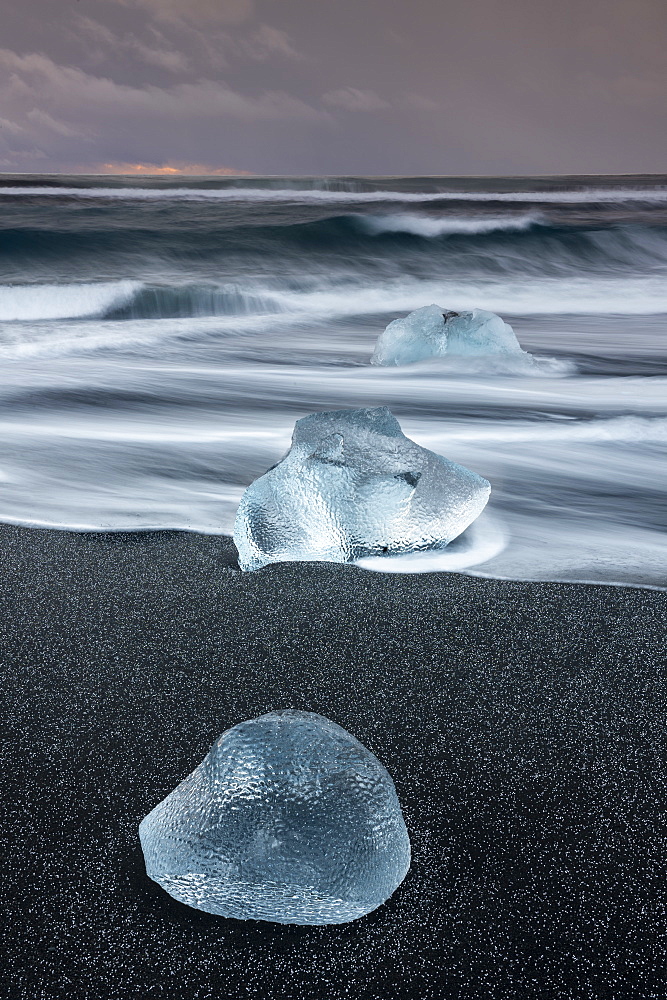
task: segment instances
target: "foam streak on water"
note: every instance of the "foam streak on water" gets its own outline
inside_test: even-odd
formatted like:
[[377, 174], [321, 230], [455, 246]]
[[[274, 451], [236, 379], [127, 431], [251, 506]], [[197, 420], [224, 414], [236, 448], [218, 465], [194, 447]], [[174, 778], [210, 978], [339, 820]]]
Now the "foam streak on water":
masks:
[[300, 204], [305, 203], [354, 204], [358, 203], [391, 202], [411, 204], [447, 201], [510, 203], [622, 203], [659, 204], [667, 202], [667, 186], [648, 189], [632, 188], [621, 189], [587, 188], [583, 190], [541, 191], [537, 194], [533, 191], [494, 192], [481, 190], [473, 192], [448, 190], [444, 184], [441, 190], [434, 192], [409, 192], [389, 189], [381, 190], [346, 191], [322, 190], [296, 187], [289, 190], [235, 187], [212, 189], [179, 187], [158, 189], [147, 187], [119, 188], [103, 187], [85, 188], [61, 186], [57, 188], [36, 186], [26, 187], [0, 187], [0, 197], [50, 197], [104, 200], [200, 201], [259, 202]]
[[[458, 571], [501, 578], [574, 580], [663, 587], [667, 584], [667, 189], [665, 178], [515, 182], [414, 180], [249, 181], [130, 182], [43, 178], [36, 186], [0, 177], [0, 360], [0, 521], [83, 530], [174, 528], [229, 534], [243, 489], [285, 453], [295, 420], [315, 410], [388, 404], [411, 439], [487, 477], [494, 487], [488, 512], [445, 551], [362, 563], [368, 569], [392, 572]], [[530, 375], [498, 373], [479, 365], [456, 371], [439, 361], [385, 371], [368, 365], [375, 339], [389, 321], [431, 301], [452, 309], [491, 308], [512, 323], [524, 347], [543, 360]]]

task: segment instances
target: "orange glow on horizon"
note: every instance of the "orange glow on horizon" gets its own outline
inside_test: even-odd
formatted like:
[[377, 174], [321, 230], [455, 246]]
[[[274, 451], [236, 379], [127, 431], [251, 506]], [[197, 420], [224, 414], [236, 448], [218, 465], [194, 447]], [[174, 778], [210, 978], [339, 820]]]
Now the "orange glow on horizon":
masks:
[[251, 175], [251, 171], [239, 170], [227, 167], [211, 167], [207, 165], [197, 164], [161, 165], [146, 163], [130, 163], [121, 162], [117, 163], [107, 163], [99, 165], [98, 172], [103, 173], [147, 175], [190, 175], [247, 176]]

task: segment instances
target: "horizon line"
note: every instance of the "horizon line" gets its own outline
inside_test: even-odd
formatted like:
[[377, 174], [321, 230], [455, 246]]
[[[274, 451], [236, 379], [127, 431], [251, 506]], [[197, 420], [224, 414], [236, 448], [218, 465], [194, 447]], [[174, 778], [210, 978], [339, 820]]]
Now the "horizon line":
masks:
[[0, 177], [75, 177], [98, 178], [110, 177], [117, 178], [156, 178], [172, 180], [183, 179], [244, 179], [248, 180], [279, 179], [311, 180], [320, 179], [357, 179], [380, 180], [428, 178], [436, 179], [550, 179], [574, 177], [667, 177], [667, 172], [623, 172], [619, 173], [569, 172], [546, 174], [435, 174], [421, 173], [387, 174], [342, 173], [336, 174], [258, 174], [246, 172], [223, 174], [217, 173], [205, 174], [172, 173], [166, 174], [159, 172], [125, 173], [68, 171], [0, 171]]

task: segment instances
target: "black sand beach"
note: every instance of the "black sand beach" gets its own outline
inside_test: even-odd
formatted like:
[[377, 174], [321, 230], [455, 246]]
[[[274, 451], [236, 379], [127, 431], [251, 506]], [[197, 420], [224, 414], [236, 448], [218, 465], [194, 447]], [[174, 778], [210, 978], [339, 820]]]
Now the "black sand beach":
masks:
[[[667, 929], [665, 904], [667, 788], [664, 628], [667, 594], [654, 591], [580, 585], [497, 582], [452, 575], [388, 576], [327, 564], [279, 565], [251, 575], [238, 572], [230, 539], [179, 533], [85, 534], [2, 527], [2, 688], [10, 724], [5, 727], [2, 904], [9, 958], [2, 995], [13, 998], [263, 998], [522, 998], [664, 998]], [[284, 706], [317, 711], [344, 726], [382, 759], [395, 779], [413, 844], [413, 868], [390, 902], [364, 919], [339, 927], [311, 928], [227, 921], [179, 905], [145, 876], [137, 834], [138, 821], [199, 762], [219, 732], [244, 719]]]

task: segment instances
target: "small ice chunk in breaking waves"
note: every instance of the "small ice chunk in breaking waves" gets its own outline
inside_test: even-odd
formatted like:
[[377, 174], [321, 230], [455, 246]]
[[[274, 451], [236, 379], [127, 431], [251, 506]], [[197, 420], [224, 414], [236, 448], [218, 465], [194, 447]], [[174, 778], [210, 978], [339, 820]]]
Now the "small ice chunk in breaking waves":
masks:
[[410, 843], [391, 776], [376, 757], [344, 729], [316, 713], [288, 710], [272, 712], [237, 725], [223, 733], [202, 763], [142, 821], [139, 832], [148, 874], [176, 899], [198, 909], [228, 917], [298, 924], [338, 924], [361, 917], [386, 901], [405, 877], [410, 863]]
[[241, 569], [253, 571], [269, 563], [285, 561], [318, 561], [349, 562], [367, 555], [390, 555], [445, 546], [467, 528], [487, 504], [491, 485], [475, 473], [416, 444], [402, 433], [399, 423], [386, 407], [315, 413], [296, 422], [290, 451], [277, 465], [249, 486], [239, 504], [234, 533]]
[[371, 360], [372, 364], [386, 366], [407, 364], [434, 357], [457, 358], [477, 358], [489, 355], [507, 357], [529, 363], [532, 356], [522, 350], [511, 326], [507, 324], [496, 314], [480, 309], [461, 313], [449, 312], [437, 305], [429, 305], [414, 311], [402, 319], [393, 320], [379, 337]]

